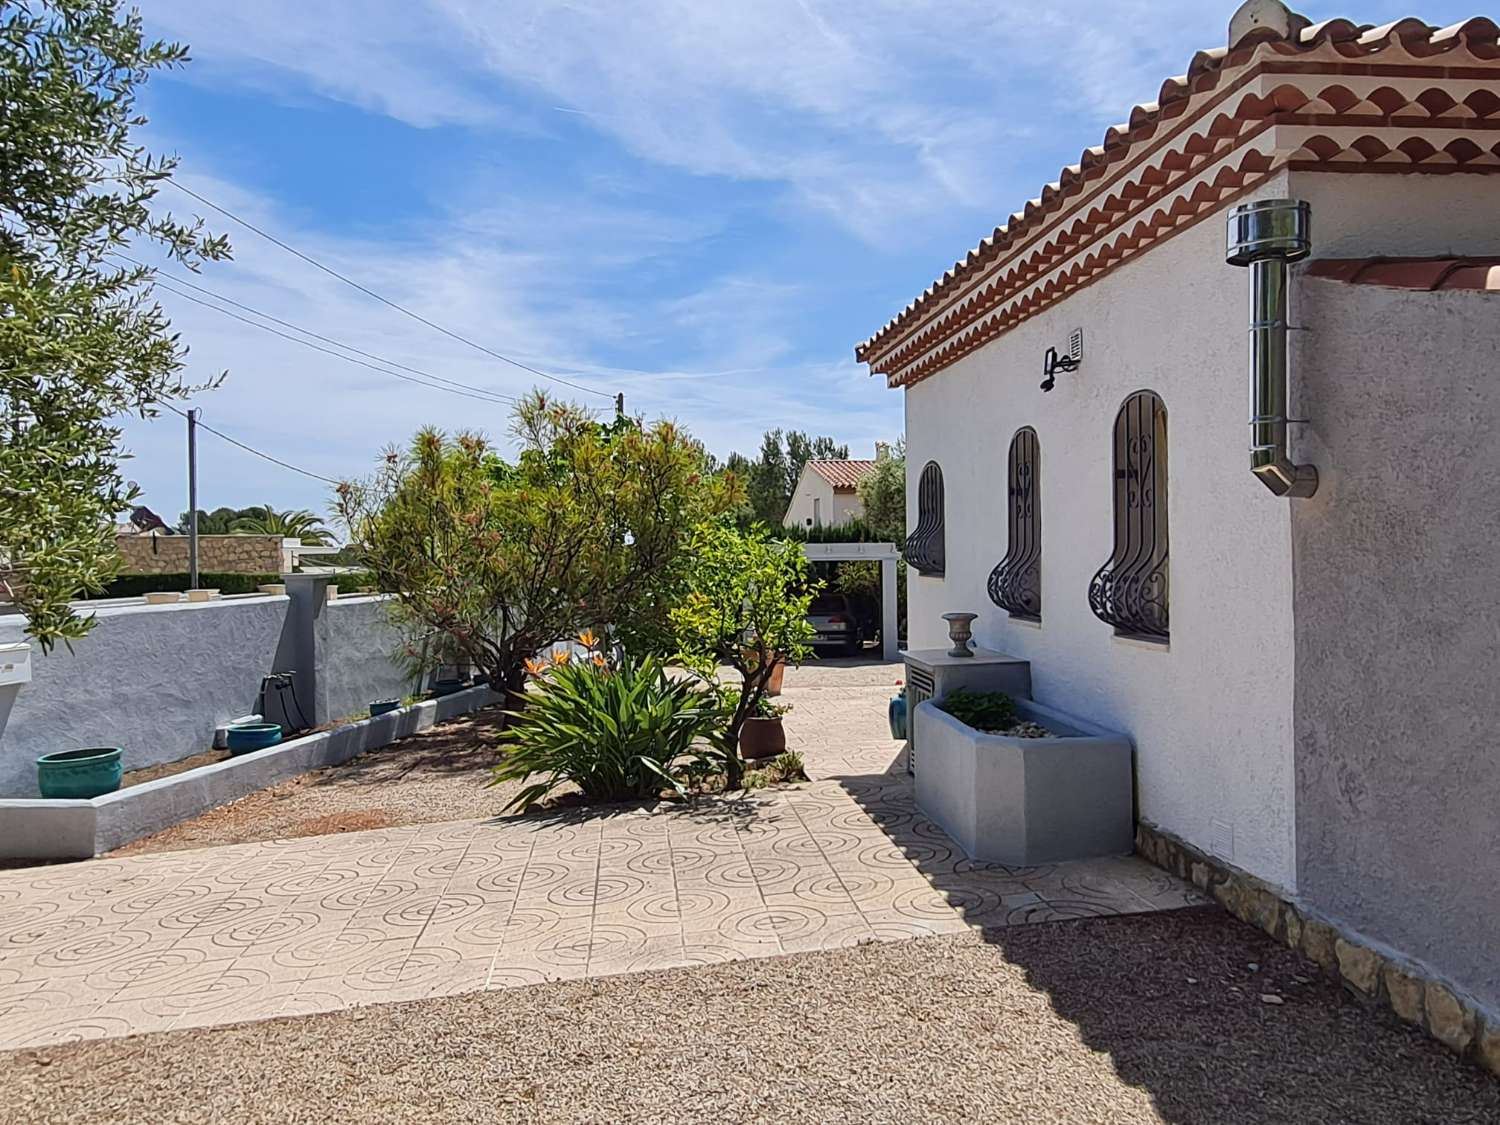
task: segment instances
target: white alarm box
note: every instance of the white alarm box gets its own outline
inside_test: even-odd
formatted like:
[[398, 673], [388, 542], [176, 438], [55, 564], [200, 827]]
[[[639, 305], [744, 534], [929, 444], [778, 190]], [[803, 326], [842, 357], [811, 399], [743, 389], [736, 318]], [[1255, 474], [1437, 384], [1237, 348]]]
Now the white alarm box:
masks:
[[31, 654], [31, 645], [25, 641], [13, 643], [0, 643], [0, 687], [29, 683], [32, 677]]

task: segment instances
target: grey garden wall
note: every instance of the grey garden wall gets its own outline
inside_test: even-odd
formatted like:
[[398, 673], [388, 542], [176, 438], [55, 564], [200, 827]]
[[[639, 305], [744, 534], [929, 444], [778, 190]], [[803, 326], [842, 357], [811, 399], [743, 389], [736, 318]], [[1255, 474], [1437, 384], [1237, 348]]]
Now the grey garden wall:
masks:
[[1291, 503], [1295, 585], [1295, 728], [1298, 891], [1303, 902], [1368, 937], [1414, 958], [1488, 1007], [1500, 1006], [1500, 732], [1500, 437], [1500, 296], [1471, 292], [1424, 293], [1305, 279], [1294, 315], [1312, 328], [1299, 347], [1300, 414], [1311, 419], [1297, 454], [1316, 463], [1322, 478], [1316, 497]]
[[[212, 603], [101, 608], [92, 632], [69, 649], [61, 644], [46, 656], [32, 643], [33, 682], [0, 688], [0, 796], [36, 796], [34, 758], [44, 753], [86, 746], [120, 746], [126, 770], [174, 760], [210, 747], [216, 724], [254, 710], [261, 676], [291, 666], [286, 625], [291, 603], [284, 595]], [[0, 618], [0, 642], [25, 640], [23, 618]]]
[[422, 686], [410, 677], [392, 658], [400, 637], [389, 618], [384, 597], [343, 598], [331, 602], [315, 602], [316, 687], [315, 693], [320, 713], [331, 720], [365, 712], [371, 700], [419, 693]]
[[[37, 796], [34, 759], [43, 753], [86, 746], [121, 746], [126, 770], [177, 760], [210, 747], [216, 725], [255, 710], [261, 677], [273, 672], [296, 672], [297, 695], [311, 725], [361, 713], [372, 699], [403, 695], [415, 689], [391, 659], [395, 638], [381, 598], [357, 598], [326, 603], [327, 578], [291, 575], [286, 596], [269, 595], [199, 604], [110, 606], [98, 609], [95, 629], [71, 651], [61, 645], [46, 657], [32, 644], [33, 682], [0, 689], [0, 798]], [[25, 640], [23, 618], [0, 617], [0, 643]], [[268, 720], [286, 723], [297, 716], [283, 714], [273, 698], [265, 709]]]

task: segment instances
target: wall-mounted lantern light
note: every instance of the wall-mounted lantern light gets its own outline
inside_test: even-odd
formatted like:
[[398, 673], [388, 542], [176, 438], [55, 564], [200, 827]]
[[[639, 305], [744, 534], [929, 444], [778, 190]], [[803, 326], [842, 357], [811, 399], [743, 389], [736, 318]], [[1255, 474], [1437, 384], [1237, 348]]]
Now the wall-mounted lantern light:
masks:
[[1074, 372], [1080, 368], [1083, 349], [1083, 333], [1081, 328], [1077, 328], [1070, 332], [1068, 354], [1062, 356], [1056, 347], [1049, 347], [1044, 356], [1044, 379], [1039, 387], [1044, 392], [1049, 392], [1054, 388], [1056, 380], [1056, 372]]

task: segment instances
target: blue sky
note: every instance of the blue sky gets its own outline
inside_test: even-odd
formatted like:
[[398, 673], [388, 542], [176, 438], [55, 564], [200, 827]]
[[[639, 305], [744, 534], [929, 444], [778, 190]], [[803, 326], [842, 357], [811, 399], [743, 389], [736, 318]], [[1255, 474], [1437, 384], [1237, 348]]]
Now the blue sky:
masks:
[[[151, 146], [181, 155], [180, 182], [425, 316], [528, 364], [626, 398], [632, 412], [677, 418], [719, 454], [754, 450], [762, 430], [780, 425], [834, 435], [861, 456], [901, 431], [901, 399], [853, 362], [852, 349], [1127, 113], [1185, 65], [1194, 49], [1221, 43], [1233, 6], [1164, 0], [1124, 3], [886, 0], [574, 0], [564, 3], [487, 0], [147, 0], [141, 6], [151, 33], [190, 43], [195, 61], [185, 72], [153, 79], [145, 99]], [[382, 449], [425, 423], [505, 437], [505, 407], [424, 389], [304, 349], [163, 293], [161, 299], [190, 349], [191, 376], [230, 372], [222, 388], [197, 396], [208, 424], [326, 477], [364, 474]], [[209, 265], [196, 282], [266, 312], [420, 369], [513, 395], [538, 381], [402, 317], [167, 188], [160, 199], [178, 214], [203, 213], [234, 241], [235, 261]], [[327, 486], [267, 464], [205, 435], [200, 450], [200, 504], [328, 508]], [[143, 485], [145, 502], [171, 520], [187, 505], [181, 419], [126, 424], [127, 476]], [[1412, 13], [1385, 1], [1351, 11], [1309, 6], [1313, 19], [1345, 14], [1374, 24]], [[1472, 12], [1440, 2], [1416, 14], [1444, 25]], [[604, 408], [607, 398], [564, 393]]]

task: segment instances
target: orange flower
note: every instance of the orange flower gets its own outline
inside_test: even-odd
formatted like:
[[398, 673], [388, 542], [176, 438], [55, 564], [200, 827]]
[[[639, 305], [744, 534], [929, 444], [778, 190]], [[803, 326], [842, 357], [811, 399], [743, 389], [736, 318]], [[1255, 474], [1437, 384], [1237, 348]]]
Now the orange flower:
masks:
[[539, 677], [545, 673], [550, 667], [550, 662], [545, 658], [537, 660], [528, 659], [524, 661], [525, 667], [528, 673], [534, 677]]
[[565, 650], [556, 653], [553, 657], [553, 662], [558, 666], [566, 665], [571, 660], [571, 653]]
[[578, 634], [578, 642], [590, 649], [594, 648], [597, 642], [597, 638], [591, 629], [586, 629]]
[[607, 662], [604, 656], [598, 652], [592, 655], [592, 660], [595, 665], [600, 668], [604, 668], [607, 666]]

